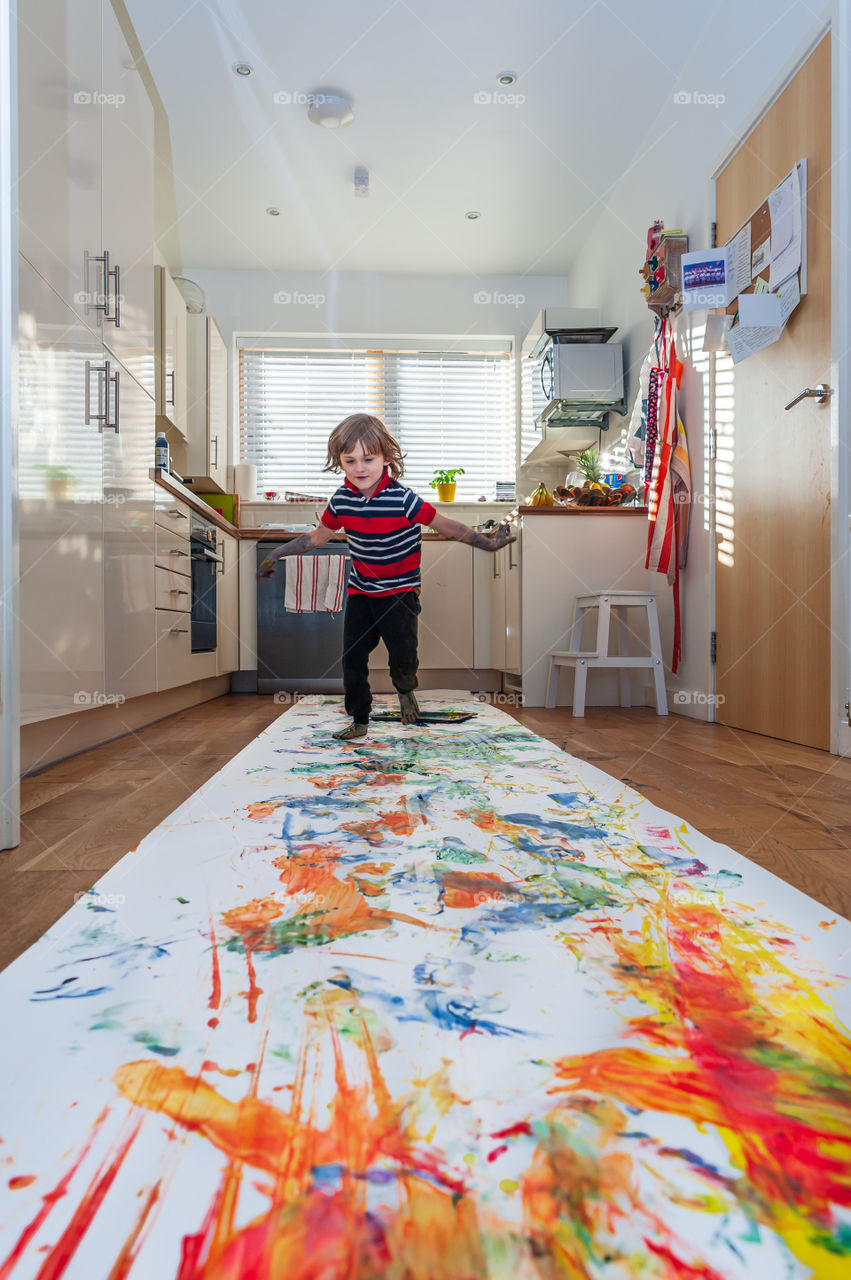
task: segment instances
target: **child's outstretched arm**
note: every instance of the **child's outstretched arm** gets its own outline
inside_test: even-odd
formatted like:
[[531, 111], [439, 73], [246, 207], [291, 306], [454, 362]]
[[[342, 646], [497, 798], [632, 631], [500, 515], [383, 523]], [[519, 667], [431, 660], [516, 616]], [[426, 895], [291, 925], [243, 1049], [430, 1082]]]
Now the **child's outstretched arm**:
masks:
[[516, 536], [512, 535], [508, 524], [500, 524], [496, 530], [489, 534], [477, 531], [459, 521], [453, 520], [438, 512], [430, 522], [430, 527], [447, 538], [468, 544], [483, 550], [494, 552], [511, 542], [516, 542]]
[[259, 578], [271, 577], [275, 571], [275, 565], [278, 560], [287, 556], [302, 554], [322, 546], [335, 535], [335, 531], [320, 523], [315, 529], [288, 542], [277, 545], [269, 553], [261, 564], [258, 573]]

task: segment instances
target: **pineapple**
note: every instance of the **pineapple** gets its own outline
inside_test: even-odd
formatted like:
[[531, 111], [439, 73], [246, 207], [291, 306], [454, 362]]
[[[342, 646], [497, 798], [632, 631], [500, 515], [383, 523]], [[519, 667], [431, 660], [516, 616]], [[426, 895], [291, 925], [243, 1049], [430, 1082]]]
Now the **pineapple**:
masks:
[[588, 449], [577, 455], [576, 461], [578, 468], [586, 478], [583, 488], [599, 488], [605, 491], [608, 487], [603, 483], [599, 457], [595, 450]]

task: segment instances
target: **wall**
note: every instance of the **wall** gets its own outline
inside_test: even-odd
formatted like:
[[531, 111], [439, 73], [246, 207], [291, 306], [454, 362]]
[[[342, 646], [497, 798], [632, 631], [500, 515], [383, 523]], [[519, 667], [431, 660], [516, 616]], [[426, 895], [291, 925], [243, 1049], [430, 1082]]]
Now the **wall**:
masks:
[[[711, 173], [747, 130], [770, 96], [790, 74], [818, 33], [817, 10], [793, 3], [768, 24], [763, 7], [721, 0], [711, 26], [684, 64], [669, 99], [647, 133], [632, 166], [606, 196], [605, 206], [580, 256], [571, 266], [571, 305], [597, 307], [621, 327], [615, 339], [624, 342], [628, 403], [634, 399], [638, 373], [653, 334], [652, 317], [641, 294], [638, 272], [644, 260], [647, 228], [655, 218], [662, 218], [668, 228], [680, 227], [690, 235], [690, 249], [709, 245]], [[694, 357], [686, 362], [681, 406], [689, 440], [694, 494], [688, 562], [681, 589], [684, 657], [678, 677], [668, 681], [675, 691], [672, 710], [707, 719], [712, 676], [709, 654], [712, 589], [705, 427], [708, 390], [708, 359], [701, 350], [705, 312], [678, 320], [680, 351]], [[659, 575], [659, 593], [668, 592], [664, 577]]]

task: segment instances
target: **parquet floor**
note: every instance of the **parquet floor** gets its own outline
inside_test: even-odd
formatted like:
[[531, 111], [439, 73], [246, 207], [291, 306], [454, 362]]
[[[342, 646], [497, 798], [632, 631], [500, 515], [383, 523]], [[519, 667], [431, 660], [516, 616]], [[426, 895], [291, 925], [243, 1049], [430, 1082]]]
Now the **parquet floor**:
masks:
[[[651, 801], [747, 856], [823, 903], [830, 911], [851, 917], [851, 759], [673, 715], [663, 719], [644, 707], [626, 710], [591, 707], [583, 720], [574, 721], [570, 709], [508, 709], [520, 722], [568, 752], [631, 784]], [[22, 782], [22, 842], [17, 849], [0, 853], [0, 967], [4, 967], [36, 940], [74, 902], [74, 895], [86, 889], [283, 711], [269, 696], [225, 696], [177, 714], [123, 738], [51, 766]]]

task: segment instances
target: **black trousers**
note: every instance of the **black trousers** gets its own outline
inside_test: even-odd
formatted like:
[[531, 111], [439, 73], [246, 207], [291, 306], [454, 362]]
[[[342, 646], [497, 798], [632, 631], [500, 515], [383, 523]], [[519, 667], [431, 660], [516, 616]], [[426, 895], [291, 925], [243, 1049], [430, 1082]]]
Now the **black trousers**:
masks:
[[371, 597], [364, 594], [347, 595], [344, 623], [344, 651], [342, 660], [346, 711], [356, 723], [368, 723], [372, 700], [368, 676], [368, 657], [382, 639], [385, 643], [389, 658], [389, 673], [397, 692], [410, 692], [417, 688], [418, 657], [417, 653], [418, 619], [421, 607], [418, 591], [412, 590], [384, 596]]

